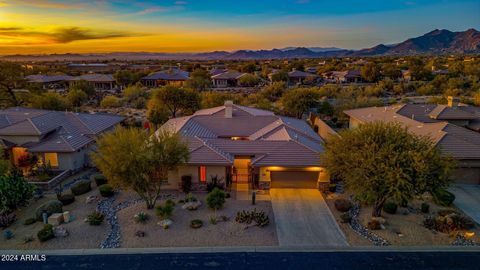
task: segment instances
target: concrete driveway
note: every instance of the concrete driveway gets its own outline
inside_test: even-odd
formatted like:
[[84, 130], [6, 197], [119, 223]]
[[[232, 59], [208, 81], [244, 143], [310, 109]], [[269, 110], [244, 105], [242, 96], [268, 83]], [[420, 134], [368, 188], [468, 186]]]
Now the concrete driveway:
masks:
[[454, 204], [473, 219], [480, 225], [480, 185], [464, 185], [458, 184], [451, 187], [450, 191], [455, 194], [455, 199]]
[[314, 189], [271, 189], [270, 193], [275, 219], [278, 240], [280, 246], [305, 246], [334, 247], [349, 246], [343, 233], [336, 222], [325, 201], [320, 192]]

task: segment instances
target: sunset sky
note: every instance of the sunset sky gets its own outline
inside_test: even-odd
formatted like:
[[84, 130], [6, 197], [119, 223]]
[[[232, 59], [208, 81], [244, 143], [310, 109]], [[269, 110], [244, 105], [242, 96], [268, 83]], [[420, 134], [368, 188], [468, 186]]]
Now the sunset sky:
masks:
[[127, 0], [72, 0], [66, 1], [44, 0], [0, 0], [0, 54], [103, 52], [123, 51], [192, 52], [222, 50], [282, 48], [288, 46], [311, 46], [351, 48], [355, 49], [373, 46], [380, 43], [390, 44], [423, 34], [437, 28], [461, 32], [470, 28], [480, 29], [480, 0], [343, 0], [330, 1], [324, 0], [186, 0], [182, 1], [168, 0], [133, 1]]

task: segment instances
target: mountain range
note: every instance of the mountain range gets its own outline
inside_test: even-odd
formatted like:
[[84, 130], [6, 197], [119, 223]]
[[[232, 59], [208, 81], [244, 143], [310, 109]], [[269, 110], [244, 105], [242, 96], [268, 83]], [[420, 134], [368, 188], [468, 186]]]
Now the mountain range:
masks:
[[445, 29], [439, 30], [437, 29], [418, 37], [408, 39], [400, 43], [389, 45], [380, 44], [373, 47], [359, 50], [351, 50], [332, 47], [327, 48], [317, 47], [289, 47], [281, 49], [263, 50], [240, 50], [232, 52], [222, 51], [217, 51], [201, 53], [168, 53], [132, 52], [109, 53], [99, 54], [62, 54], [40, 55], [10, 55], [2, 56], [0, 60], [17, 61], [78, 61], [125, 60], [225, 60], [248, 59], [277, 59], [300, 58], [339, 57], [357, 57], [391, 55], [445, 54], [475, 54], [480, 53], [480, 32], [472, 28], [465, 31], [457, 32], [453, 32]]

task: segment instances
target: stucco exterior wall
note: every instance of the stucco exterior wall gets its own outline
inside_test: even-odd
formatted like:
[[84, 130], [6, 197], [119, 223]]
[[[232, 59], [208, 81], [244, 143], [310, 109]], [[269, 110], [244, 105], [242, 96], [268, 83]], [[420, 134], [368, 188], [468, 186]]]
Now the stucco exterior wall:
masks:
[[[181, 182], [181, 177], [184, 175], [190, 175], [192, 178], [192, 183], [199, 183], [199, 177], [198, 172], [199, 166], [180, 166], [177, 170], [169, 172], [169, 176], [168, 183], [165, 183], [163, 189], [178, 189], [179, 185]], [[226, 180], [226, 168], [223, 166], [206, 166], [207, 181], [210, 181], [211, 177], [216, 175], [224, 181]]]
[[83, 168], [85, 164], [86, 159], [87, 149], [85, 148], [78, 151], [79, 152], [62, 153], [58, 153], [58, 157], [59, 169], [62, 170], [77, 170]]

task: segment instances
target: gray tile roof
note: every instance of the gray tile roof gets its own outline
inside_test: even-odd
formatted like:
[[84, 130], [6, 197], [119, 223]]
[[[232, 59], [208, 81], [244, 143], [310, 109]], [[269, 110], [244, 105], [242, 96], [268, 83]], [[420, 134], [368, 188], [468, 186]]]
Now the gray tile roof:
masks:
[[36, 136], [40, 138], [40, 142], [30, 142], [24, 145], [32, 152], [70, 152], [75, 151], [88, 144], [94, 141], [94, 137], [104, 131], [111, 128], [125, 119], [119, 116], [106, 114], [92, 114], [68, 112], [62, 112], [15, 107], [0, 111], [0, 129], [0, 136]]
[[226, 70], [228, 71], [215, 75], [214, 75], [210, 78], [215, 79], [231, 79], [229, 80], [237, 79], [246, 74], [247, 73], [243, 73], [233, 70]]
[[301, 71], [297, 70], [295, 70], [288, 73], [288, 77], [295, 78], [301, 78], [314, 77], [318, 77], [318, 75], [311, 73]]
[[[225, 117], [225, 106], [221, 106], [198, 111], [190, 116], [171, 119], [159, 129], [178, 133], [188, 141], [191, 154], [190, 164], [233, 164], [233, 160], [236, 155], [244, 155], [253, 156], [252, 165], [259, 166], [267, 166], [267, 164], [278, 166], [320, 166], [319, 156], [323, 151], [322, 140], [305, 121], [287, 117], [277, 116], [272, 112], [233, 104], [232, 118]], [[229, 137], [241, 137], [245, 140], [233, 140]]]
[[188, 72], [177, 69], [172, 69], [174, 70], [162, 71], [156, 72], [142, 78], [142, 80], [165, 80], [180, 81], [184, 81], [189, 79], [189, 74]]
[[[430, 118], [428, 115], [435, 110], [436, 106], [426, 105], [420, 105], [410, 104], [408, 105], [396, 105], [385, 107], [372, 107], [349, 110], [345, 111], [346, 114], [362, 122], [372, 122], [376, 121], [391, 122], [398, 122], [405, 126], [412, 132], [418, 135], [430, 137], [435, 144], [445, 152], [458, 159], [480, 159], [480, 133], [468, 129], [463, 127], [452, 124], [448, 122]], [[409, 118], [405, 115], [411, 115]]]

